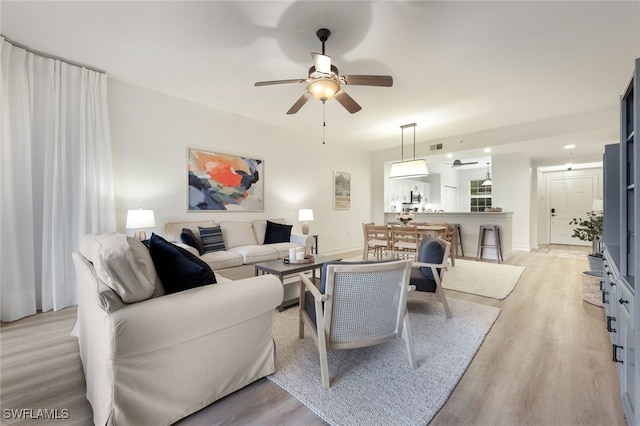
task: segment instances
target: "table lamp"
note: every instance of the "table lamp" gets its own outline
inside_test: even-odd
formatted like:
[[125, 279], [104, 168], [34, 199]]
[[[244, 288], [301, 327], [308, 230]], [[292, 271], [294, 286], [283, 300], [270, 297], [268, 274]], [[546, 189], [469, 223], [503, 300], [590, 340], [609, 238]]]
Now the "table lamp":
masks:
[[299, 221], [303, 222], [302, 228], [302, 232], [305, 236], [309, 234], [309, 221], [313, 221], [314, 220], [313, 211], [312, 209], [300, 209], [299, 212]]
[[126, 229], [136, 229], [133, 237], [141, 241], [146, 239], [146, 232], [141, 228], [151, 228], [155, 227], [155, 222], [153, 210], [144, 210], [140, 208], [136, 210], [128, 210], [126, 224]]

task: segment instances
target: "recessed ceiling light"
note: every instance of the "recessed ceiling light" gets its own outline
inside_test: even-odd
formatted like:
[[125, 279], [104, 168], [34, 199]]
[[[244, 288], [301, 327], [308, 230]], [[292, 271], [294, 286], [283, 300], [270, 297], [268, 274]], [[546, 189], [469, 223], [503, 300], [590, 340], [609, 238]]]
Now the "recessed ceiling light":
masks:
[[491, 148], [486, 148], [485, 147], [484, 152], [487, 153], [491, 152]]
[[566, 145], [562, 148], [567, 149], [571, 149], [575, 148], [575, 145], [573, 144], [570, 144]]

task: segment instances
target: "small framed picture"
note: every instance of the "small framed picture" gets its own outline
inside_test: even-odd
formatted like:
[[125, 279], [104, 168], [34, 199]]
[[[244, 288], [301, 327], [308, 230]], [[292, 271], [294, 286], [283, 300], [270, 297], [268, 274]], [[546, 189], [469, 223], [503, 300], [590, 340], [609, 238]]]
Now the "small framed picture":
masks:
[[351, 177], [350, 173], [344, 172], [334, 171], [334, 209], [350, 209], [350, 199]]

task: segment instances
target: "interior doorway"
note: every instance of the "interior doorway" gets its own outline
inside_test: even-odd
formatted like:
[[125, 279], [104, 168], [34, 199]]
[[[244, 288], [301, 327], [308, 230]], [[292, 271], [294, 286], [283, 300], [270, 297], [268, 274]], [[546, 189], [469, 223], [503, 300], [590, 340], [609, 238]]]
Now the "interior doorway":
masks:
[[448, 186], [444, 185], [444, 193], [442, 209], [446, 212], [458, 212], [457, 199], [458, 195], [457, 194], [457, 187]]
[[592, 243], [582, 241], [571, 236], [576, 225], [569, 224], [573, 218], [586, 218], [586, 213], [591, 210], [594, 197], [594, 177], [590, 176], [584, 177], [566, 177], [550, 178], [548, 181], [548, 192], [549, 208], [548, 212], [550, 225], [549, 242], [553, 244], [585, 245], [589, 245]]

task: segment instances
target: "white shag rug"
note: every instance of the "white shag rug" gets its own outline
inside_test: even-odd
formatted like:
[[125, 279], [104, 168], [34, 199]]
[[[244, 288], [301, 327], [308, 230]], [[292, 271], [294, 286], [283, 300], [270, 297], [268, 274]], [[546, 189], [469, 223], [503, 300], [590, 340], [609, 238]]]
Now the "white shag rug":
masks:
[[426, 425], [444, 404], [467, 368], [498, 315], [501, 309], [456, 299], [448, 298], [453, 317], [447, 320], [441, 303], [434, 301], [411, 300], [408, 305], [418, 367], [415, 371], [409, 364], [404, 339], [399, 339], [369, 348], [330, 351], [328, 356], [331, 387], [326, 390], [321, 385], [318, 349], [307, 331], [304, 339], [298, 339], [298, 308], [292, 308], [274, 315], [274, 336], [276, 344], [276, 373], [267, 377], [300, 401], [328, 423], [334, 425]]
[[444, 276], [443, 284], [443, 288], [492, 298], [501, 300], [507, 297], [514, 288], [526, 267], [460, 259], [455, 259], [455, 267], [450, 267]]

